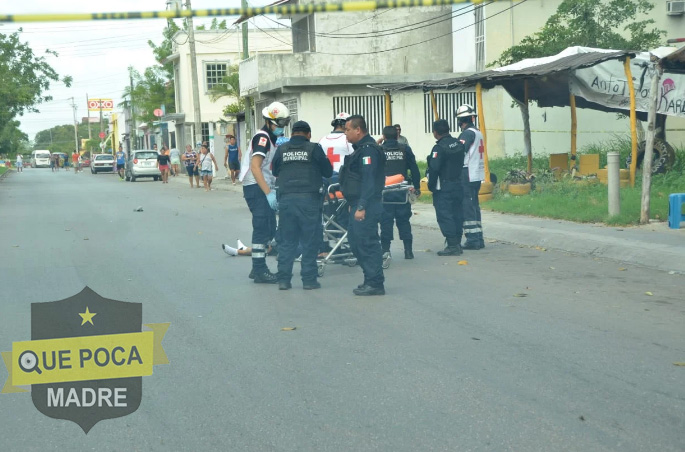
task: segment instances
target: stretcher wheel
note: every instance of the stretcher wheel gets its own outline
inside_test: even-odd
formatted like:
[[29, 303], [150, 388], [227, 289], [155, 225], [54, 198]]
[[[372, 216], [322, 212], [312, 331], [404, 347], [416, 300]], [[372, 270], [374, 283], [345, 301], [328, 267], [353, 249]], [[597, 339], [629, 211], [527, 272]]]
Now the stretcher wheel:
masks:
[[325, 272], [325, 264], [321, 262], [317, 264], [318, 275], [319, 277], [323, 277]]
[[349, 266], [349, 267], [353, 267], [357, 265], [357, 259], [355, 258], [348, 258], [346, 259], [345, 260], [345, 264]]

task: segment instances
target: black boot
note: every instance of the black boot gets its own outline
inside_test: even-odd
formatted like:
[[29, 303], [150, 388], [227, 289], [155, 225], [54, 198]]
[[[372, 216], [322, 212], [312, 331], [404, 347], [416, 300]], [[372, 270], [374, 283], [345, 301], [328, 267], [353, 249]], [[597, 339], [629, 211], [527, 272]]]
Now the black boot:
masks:
[[459, 239], [453, 238], [447, 238], [447, 245], [445, 249], [437, 252], [437, 256], [460, 256], [463, 252], [458, 240]]
[[277, 284], [278, 282], [277, 276], [266, 269], [265, 271], [258, 273], [255, 272], [254, 279], [254, 283], [263, 284]]
[[404, 245], [404, 249], [405, 259], [414, 259], [414, 255], [412, 249], [412, 240], [405, 240], [403, 241]]

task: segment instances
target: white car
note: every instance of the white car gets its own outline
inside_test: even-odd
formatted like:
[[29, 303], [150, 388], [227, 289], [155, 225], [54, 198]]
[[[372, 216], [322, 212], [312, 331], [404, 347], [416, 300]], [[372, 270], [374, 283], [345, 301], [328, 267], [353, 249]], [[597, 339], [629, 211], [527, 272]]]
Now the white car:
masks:
[[109, 154], [96, 154], [91, 160], [91, 173], [96, 174], [99, 172], [113, 172], [114, 168], [114, 159], [113, 155]]
[[132, 150], [126, 162], [125, 171], [125, 180], [133, 182], [142, 177], [150, 177], [157, 181], [161, 179], [161, 173], [157, 165], [157, 152], [153, 150]]

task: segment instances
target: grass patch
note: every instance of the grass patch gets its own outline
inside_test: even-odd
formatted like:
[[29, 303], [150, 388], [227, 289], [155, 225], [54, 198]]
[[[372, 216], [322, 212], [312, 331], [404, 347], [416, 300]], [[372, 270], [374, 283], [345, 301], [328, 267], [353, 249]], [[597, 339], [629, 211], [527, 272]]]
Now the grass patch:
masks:
[[[486, 210], [581, 222], [605, 223], [611, 225], [623, 225], [638, 224], [640, 216], [642, 183], [642, 173], [638, 169], [635, 188], [622, 188], [620, 192], [621, 200], [621, 214], [613, 217], [608, 215], [608, 187], [600, 183], [586, 185], [566, 179], [558, 182], [537, 182], [536, 190], [529, 195], [517, 197], [503, 191], [496, 185], [493, 199], [480, 207]], [[685, 193], [685, 149], [677, 149], [676, 154], [676, 161], [669, 173], [653, 175], [652, 179], [650, 217], [654, 219], [666, 220], [668, 216], [668, 196], [672, 193]], [[631, 151], [629, 139], [617, 137], [609, 141], [589, 146], [581, 150], [579, 154], [600, 154], [600, 167], [606, 166], [607, 152], [619, 152], [621, 165], [625, 167], [625, 162]], [[511, 169], [527, 169], [527, 157], [522, 154], [489, 161], [490, 172], [496, 174], [500, 183]], [[533, 158], [533, 173], [541, 173], [549, 169], [549, 156], [538, 156]], [[419, 199], [423, 203], [432, 203], [432, 195], [426, 194]], [[425, 175], [426, 162], [418, 161], [419, 169]]]
[[[489, 210], [582, 222], [600, 222], [612, 225], [622, 225], [637, 224], [640, 218], [642, 183], [642, 172], [637, 170], [635, 188], [621, 188], [621, 214], [613, 217], [608, 216], [608, 195], [607, 186], [598, 183], [587, 185], [569, 180], [538, 184], [537, 190], [526, 196], [516, 197], [496, 188], [493, 200], [483, 205], [484, 209]], [[668, 216], [668, 196], [672, 193], [685, 193], [685, 150], [676, 150], [677, 158], [672, 170], [665, 174], [657, 174], [652, 177], [650, 217], [655, 219], [666, 220]], [[606, 153], [610, 151], [619, 151], [623, 162], [630, 151], [630, 145], [622, 141], [612, 141], [608, 147], [601, 148], [592, 146], [584, 151], [590, 153], [600, 153], [601, 166], [606, 163]], [[499, 174], [503, 174], [510, 168], [524, 168], [528, 161], [522, 156], [504, 158], [491, 161], [491, 168], [498, 168]], [[534, 171], [549, 167], [547, 157], [534, 158]]]
[[0, 166], [0, 175], [4, 174], [8, 169], [6, 167], [2, 166]]

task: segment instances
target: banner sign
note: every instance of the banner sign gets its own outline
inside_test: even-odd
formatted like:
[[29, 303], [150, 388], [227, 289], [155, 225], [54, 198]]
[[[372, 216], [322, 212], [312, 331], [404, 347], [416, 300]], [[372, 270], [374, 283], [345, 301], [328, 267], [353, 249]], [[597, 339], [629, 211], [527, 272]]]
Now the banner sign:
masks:
[[95, 98], [91, 99], [88, 99], [88, 111], [113, 111], [114, 107], [113, 99], [104, 99]]
[[[589, 101], [610, 107], [630, 110], [630, 94], [623, 62], [614, 60], [601, 63], [589, 68], [579, 69], [573, 72], [569, 79], [569, 87], [572, 94], [582, 97]], [[674, 116], [685, 117], [685, 74], [680, 74], [664, 72], [661, 76], [658, 86], [657, 101], [657, 113]], [[630, 61], [636, 100], [636, 111], [648, 112], [651, 95], [651, 84], [655, 71], [648, 52], [642, 52]]]
[[12, 343], [12, 352], [2, 352], [2, 357], [8, 370], [8, 379], [1, 391], [2, 394], [30, 392], [35, 408], [48, 417], [73, 421], [87, 434], [98, 421], [129, 415], [137, 410], [142, 400], [142, 377], [152, 375], [154, 365], [169, 363], [161, 342], [169, 327], [168, 323], [142, 325], [142, 304], [105, 299], [87, 287], [83, 291], [69, 298], [55, 302], [31, 304], [31, 340]]

